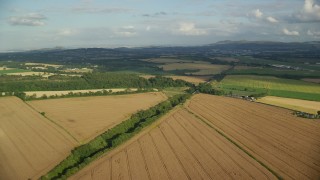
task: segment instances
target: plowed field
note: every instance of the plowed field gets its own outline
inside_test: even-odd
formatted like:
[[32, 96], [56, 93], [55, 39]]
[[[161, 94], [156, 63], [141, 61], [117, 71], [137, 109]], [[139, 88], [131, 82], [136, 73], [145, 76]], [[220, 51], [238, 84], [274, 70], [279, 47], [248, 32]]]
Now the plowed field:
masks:
[[35, 111], [22, 101], [15, 97], [4, 97], [0, 99], [0, 179], [6, 180], [29, 179], [27, 178], [37, 179], [55, 166], [67, 156], [71, 150], [76, 144], [74, 140], [70, 136], [60, 129], [54, 124]]

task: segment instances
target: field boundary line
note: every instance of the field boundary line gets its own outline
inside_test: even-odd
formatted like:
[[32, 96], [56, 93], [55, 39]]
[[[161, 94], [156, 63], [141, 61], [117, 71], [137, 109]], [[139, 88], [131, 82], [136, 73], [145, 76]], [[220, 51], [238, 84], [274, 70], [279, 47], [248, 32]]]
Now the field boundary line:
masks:
[[[189, 176], [188, 172], [181, 161], [181, 160], [177, 154], [179, 154], [174, 149], [170, 143], [167, 137], [165, 136], [163, 131], [161, 129], [159, 125], [159, 128], [160, 132], [165, 140], [168, 144], [168, 145], [173, 153], [177, 159], [181, 167], [188, 178], [189, 179], [191, 179], [190, 174]], [[166, 123], [169, 127], [170, 128], [171, 128], [169, 124], [167, 122], [168, 120], [162, 123]]]
[[140, 137], [137, 141], [137, 142], [139, 146], [139, 150], [141, 154], [145, 165], [145, 169], [146, 169], [149, 179], [151, 179], [151, 176], [148, 168], [146, 159], [141, 146]]
[[[199, 165], [208, 176], [208, 178], [209, 176], [211, 180], [212, 178], [210, 175], [200, 162], [192, 152], [189, 147], [184, 143], [182, 139], [174, 129], [169, 123], [167, 123], [169, 127], [170, 127], [173, 132], [178, 138], [185, 147], [187, 150]], [[178, 122], [176, 118], [174, 117], [173, 116], [174, 120]]]
[[[68, 131], [61, 125], [57, 123], [51, 119], [44, 115], [42, 115], [42, 116], [57, 126], [67, 133], [69, 135], [70, 135], [71, 138], [75, 140], [78, 144], [79, 145], [83, 144], [79, 141]], [[33, 107], [29, 104], [24, 101], [22, 101], [35, 111], [41, 114], [39, 111], [38, 111]]]
[[253, 155], [249, 152], [243, 148], [237, 143], [226, 135], [221, 131], [219, 130], [213, 125], [203, 118], [199, 116], [191, 111], [189, 109], [185, 108], [186, 110], [198, 119], [220, 134], [222, 136], [241, 150], [246, 154], [257, 162], [262, 166], [272, 173], [275, 176], [280, 180], [284, 179], [280, 176], [280, 175], [265, 164], [261, 161], [259, 160]]

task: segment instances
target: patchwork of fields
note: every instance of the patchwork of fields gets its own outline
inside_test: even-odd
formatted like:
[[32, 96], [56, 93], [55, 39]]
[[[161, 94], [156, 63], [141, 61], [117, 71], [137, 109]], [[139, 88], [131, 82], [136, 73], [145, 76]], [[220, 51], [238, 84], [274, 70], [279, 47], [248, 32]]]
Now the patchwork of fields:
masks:
[[230, 90], [244, 90], [259, 93], [263, 92], [269, 95], [283, 97], [302, 99], [320, 101], [320, 86], [317, 84], [302, 81], [298, 80], [284, 79], [274, 77], [264, 76], [259, 76], [237, 75], [227, 75], [217, 86], [223, 89]]
[[0, 99], [0, 179], [6, 180], [9, 179], [37, 179], [42, 175], [51, 169], [61, 161], [68, 155], [72, 148], [76, 146], [77, 144], [70, 136], [31, 108], [21, 100], [15, 97], [4, 97]]
[[140, 94], [121, 95], [113, 96], [81, 97], [77, 98], [70, 98], [56, 99], [42, 100], [28, 101], [27, 103], [37, 110], [39, 112], [45, 112], [46, 117], [47, 117], [64, 128], [74, 136], [79, 142], [87, 141], [95, 137], [110, 128], [127, 119], [134, 113], [140, 110], [148, 108], [157, 104], [166, 99], [165, 95], [161, 93], [142, 93]]
[[185, 110], [180, 109], [164, 118], [161, 124], [144, 133], [134, 140], [115, 150], [87, 167], [71, 178], [72, 179], [160, 179], [236, 179], [277, 179], [274, 175], [227, 140], [198, 119], [193, 115]]
[[263, 163], [281, 177], [285, 179], [316, 179], [320, 177], [320, 122], [296, 117], [291, 115], [291, 111], [266, 105], [249, 102], [238, 99], [199, 94], [193, 97], [187, 108], [191, 111], [207, 121], [215, 128], [220, 131], [243, 148], [257, 159]]

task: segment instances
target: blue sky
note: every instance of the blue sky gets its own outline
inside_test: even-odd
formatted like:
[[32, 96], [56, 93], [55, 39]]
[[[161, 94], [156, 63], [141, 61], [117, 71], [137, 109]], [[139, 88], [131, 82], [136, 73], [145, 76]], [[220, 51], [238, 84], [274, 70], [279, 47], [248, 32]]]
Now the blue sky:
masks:
[[320, 40], [320, 0], [214, 0], [96, 0], [57, 0], [53, 1], [45, 0], [0, 0], [0, 51], [21, 50], [48, 48], [59, 46], [70, 48], [85, 47], [105, 47], [163, 45], [199, 45], [212, 43], [223, 40], [257, 40], [280, 41], [307, 41]]

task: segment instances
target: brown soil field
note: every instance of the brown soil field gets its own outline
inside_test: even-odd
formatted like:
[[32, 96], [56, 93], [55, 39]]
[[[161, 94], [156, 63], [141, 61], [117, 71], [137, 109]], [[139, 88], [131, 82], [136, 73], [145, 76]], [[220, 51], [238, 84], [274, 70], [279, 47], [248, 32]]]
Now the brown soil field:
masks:
[[129, 141], [99, 159], [83, 169], [69, 179], [83, 179], [87, 180], [100, 178], [98, 179], [137, 179], [141, 180], [148, 179], [157, 179], [161, 180], [168, 179], [175, 179], [179, 180], [188, 179], [277, 179], [274, 175], [222, 136], [186, 110], [179, 108], [157, 121], [157, 125], [152, 125]]
[[317, 110], [318, 112], [320, 109], [320, 102], [314, 101], [303, 100], [290, 98], [277, 97], [273, 96], [267, 96], [265, 97], [260, 98], [256, 101], [263, 103], [273, 105], [290, 109], [300, 111], [309, 113], [313, 114], [317, 114]]
[[10, 70], [15, 68], [13, 68], [1, 67], [0, 66], [0, 70]]
[[22, 101], [15, 97], [2, 97], [0, 100], [0, 173], [0, 179], [6, 180], [29, 179], [37, 179], [42, 175], [46, 173], [66, 157], [77, 143], [65, 132], [47, 119], [45, 118]]
[[303, 78], [305, 79], [301, 79], [304, 81], [316, 83], [320, 83], [320, 79], [307, 78]]
[[56, 99], [40, 100], [29, 101], [28, 103], [39, 112], [45, 112], [46, 117], [47, 117], [64, 128], [74, 136], [77, 140], [82, 142], [90, 140], [105, 131], [130, 117], [131, 115], [139, 110], [146, 109], [157, 104], [166, 99], [166, 96], [162, 93], [155, 92], [157, 93], [145, 93], [125, 95], [106, 96], [86, 97]]
[[186, 107], [191, 111], [205, 120], [214, 127], [223, 133], [256, 158], [285, 179], [319, 179], [320, 175], [320, 121], [300, 118], [293, 116], [291, 111], [285, 109], [238, 99], [218, 96], [200, 94], [193, 97]]
[[263, 69], [260, 67], [247, 66], [243, 66], [239, 65], [237, 67], [236, 65], [234, 69], [237, 70], [242, 70], [255, 69]]
[[[76, 93], [81, 93], [96, 92], [105, 90], [107, 91], [111, 90], [113, 92], [121, 92], [127, 90], [122, 88], [118, 88], [116, 89], [98, 89], [80, 90], [76, 90], [58, 91], [29, 91], [25, 92], [27, 96], [31, 96], [35, 94], [37, 96], [35, 97], [40, 97], [44, 95], [49, 96], [55, 96], [55, 95], [59, 96], [68, 94], [69, 92]], [[137, 91], [137, 88], [132, 88], [129, 90], [133, 91]]]
[[191, 75], [209, 75], [218, 74], [230, 68], [230, 66], [226, 65], [217, 65], [211, 64], [207, 62], [199, 63], [200, 62], [197, 62], [193, 63], [174, 63], [162, 65], [158, 66], [162, 68], [163, 68], [164, 71], [179, 70], [198, 70], [198, 72], [188, 73]]
[[[182, 80], [198, 85], [200, 83], [201, 83], [205, 82], [211, 78], [211, 76], [163, 76], [166, 77], [171, 78], [175, 80], [179, 79]], [[152, 75], [142, 75], [139, 77], [142, 77], [148, 79], [156, 76]]]
[[238, 59], [231, 57], [215, 57], [215, 59], [217, 59], [221, 61], [232, 62], [239, 62], [239, 59]]
[[192, 62], [192, 60], [174, 59], [176, 58], [153, 58], [151, 59], [146, 59], [142, 61], [144, 61], [156, 63], [166, 63], [164, 64], [171, 63], [185, 63]]

